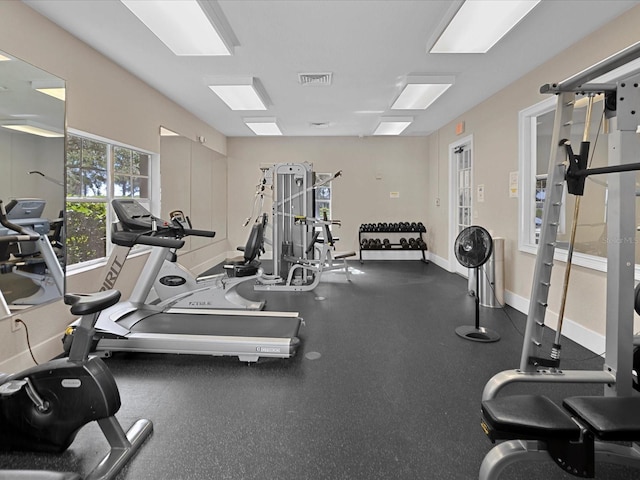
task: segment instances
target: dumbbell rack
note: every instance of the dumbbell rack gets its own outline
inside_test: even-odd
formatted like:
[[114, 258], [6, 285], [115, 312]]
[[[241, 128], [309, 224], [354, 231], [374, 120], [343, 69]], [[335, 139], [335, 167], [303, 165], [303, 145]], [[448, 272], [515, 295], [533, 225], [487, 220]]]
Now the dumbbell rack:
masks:
[[[427, 246], [426, 241], [423, 235], [426, 231], [426, 227], [420, 222], [402, 222], [398, 223], [393, 223], [361, 224], [359, 231], [359, 257], [360, 263], [364, 263], [362, 255], [363, 250], [368, 251], [382, 252], [399, 250], [409, 252], [421, 252], [421, 261], [425, 263], [429, 263], [426, 257]], [[380, 246], [372, 248], [363, 248], [363, 240], [369, 241], [377, 239], [380, 240]], [[403, 239], [413, 239], [420, 245], [416, 248], [407, 247], [399, 242]], [[382, 239], [388, 239], [389, 243], [384, 247], [382, 243]]]

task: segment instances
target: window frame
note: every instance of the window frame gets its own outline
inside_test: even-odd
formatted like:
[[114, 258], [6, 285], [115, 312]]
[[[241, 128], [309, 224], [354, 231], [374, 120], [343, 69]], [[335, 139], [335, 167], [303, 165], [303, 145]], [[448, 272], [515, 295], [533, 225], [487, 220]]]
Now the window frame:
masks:
[[[540, 115], [556, 109], [557, 97], [553, 96], [520, 111], [518, 115], [519, 141], [519, 214], [518, 247], [519, 251], [533, 255], [537, 255], [538, 245], [530, 240], [535, 237], [535, 208], [536, 156], [535, 143], [533, 139], [536, 134], [536, 126], [535, 119]], [[573, 251], [572, 264], [580, 266], [601, 272], [607, 272], [607, 258]], [[609, 74], [597, 82], [606, 83], [640, 68], [640, 62], [636, 62], [618, 70], [615, 75]], [[554, 252], [554, 260], [567, 263], [568, 253], [566, 248], [557, 247]], [[640, 264], [636, 264], [634, 277], [636, 281], [640, 280]], [[560, 228], [564, 228], [566, 212], [562, 211]], [[563, 205], [566, 205], [566, 183], [563, 195]]]

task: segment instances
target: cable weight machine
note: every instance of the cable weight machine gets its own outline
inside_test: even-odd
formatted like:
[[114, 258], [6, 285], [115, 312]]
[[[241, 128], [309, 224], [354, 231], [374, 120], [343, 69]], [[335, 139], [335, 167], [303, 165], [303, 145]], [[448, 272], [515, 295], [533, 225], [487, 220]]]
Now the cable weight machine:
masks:
[[[479, 480], [496, 480], [507, 465], [523, 460], [553, 460], [564, 470], [579, 477], [593, 478], [595, 460], [640, 467], [640, 397], [634, 395], [632, 369], [634, 346], [640, 345], [640, 339], [633, 332], [636, 219], [636, 197], [635, 176], [627, 173], [640, 170], [640, 72], [620, 73], [613, 83], [594, 83], [595, 80], [640, 57], [640, 42], [561, 82], [544, 85], [540, 91], [558, 96], [542, 222], [520, 368], [497, 373], [486, 385], [482, 396], [483, 428], [490, 440], [508, 440], [494, 447], [485, 457], [480, 468]], [[583, 194], [587, 176], [608, 174], [607, 221], [606, 352], [603, 370], [561, 370], [560, 365], [560, 341], [575, 233], [572, 231], [557, 330], [553, 346], [548, 356], [540, 353], [559, 226], [564, 185], [578, 200]], [[591, 96], [599, 93], [605, 95], [605, 114], [609, 120], [608, 166], [599, 168], [588, 168], [589, 143], [586, 126], [579, 152], [575, 154], [569, 142], [575, 100], [577, 94]], [[563, 409], [541, 394], [498, 397], [503, 387], [516, 382], [543, 383], [590, 383], [603, 385], [603, 396], [573, 397], [564, 400]], [[576, 200], [574, 226], [580, 206]]]
[[311, 164], [305, 163], [283, 163], [261, 168], [263, 177], [257, 187], [250, 220], [255, 212], [258, 204], [263, 205], [265, 192], [270, 189], [272, 193], [272, 206], [271, 239], [270, 243], [272, 248], [273, 268], [272, 274], [261, 273], [258, 277], [254, 289], [260, 291], [306, 291], [313, 290], [319, 282], [323, 271], [337, 269], [332, 263], [329, 249], [334, 247], [329, 226], [333, 224], [341, 225], [339, 221], [315, 218], [315, 190], [342, 175], [341, 171], [319, 182], [315, 182], [315, 175]]

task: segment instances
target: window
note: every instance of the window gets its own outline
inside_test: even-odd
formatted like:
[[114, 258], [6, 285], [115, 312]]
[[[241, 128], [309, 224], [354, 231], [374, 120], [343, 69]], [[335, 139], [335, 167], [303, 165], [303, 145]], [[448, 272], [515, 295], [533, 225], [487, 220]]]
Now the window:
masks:
[[66, 230], [67, 261], [69, 265], [92, 261], [105, 257], [110, 252], [109, 231], [107, 226], [111, 224], [112, 218], [110, 201], [114, 198], [135, 198], [149, 209], [151, 201], [151, 180], [150, 175], [152, 155], [142, 151], [79, 135], [69, 134], [67, 138], [66, 157], [66, 181], [67, 187], [66, 210], [67, 215]]
[[[523, 251], [535, 254], [542, 225], [542, 213], [544, 206], [547, 171], [551, 148], [551, 140], [555, 111], [555, 96], [520, 112], [519, 117], [520, 141], [520, 225], [519, 248]], [[608, 192], [607, 175], [587, 177], [581, 203], [576, 232], [573, 263], [606, 272], [607, 240], [606, 209]], [[590, 152], [588, 163], [589, 168], [602, 167], [608, 165], [608, 135], [603, 132], [603, 117], [604, 103], [601, 95], [594, 98], [591, 123], [589, 128]], [[557, 246], [556, 257], [561, 260], [566, 260], [574, 208], [576, 197], [565, 193], [563, 197]], [[578, 97], [574, 109], [571, 137], [571, 144], [576, 154], [582, 140], [586, 113], [586, 99]], [[636, 263], [640, 263], [640, 249], [636, 253]]]
[[320, 186], [315, 189], [315, 218], [324, 218], [324, 214], [330, 221], [331, 217], [331, 181], [329, 181], [334, 175], [327, 173], [315, 173], [315, 183], [318, 184], [326, 183]]
[[[549, 160], [555, 112], [555, 97], [551, 97], [544, 101], [520, 112], [519, 113], [520, 154], [521, 189], [520, 202], [521, 227], [520, 238], [520, 249], [535, 254], [541, 230]], [[565, 235], [565, 213], [563, 209], [560, 216], [559, 235]], [[563, 204], [567, 196], [563, 194]]]

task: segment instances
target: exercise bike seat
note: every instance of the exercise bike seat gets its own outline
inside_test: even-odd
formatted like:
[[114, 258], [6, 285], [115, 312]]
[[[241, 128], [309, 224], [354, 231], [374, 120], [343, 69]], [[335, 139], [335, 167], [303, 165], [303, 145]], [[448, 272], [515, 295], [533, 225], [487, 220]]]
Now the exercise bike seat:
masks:
[[81, 480], [81, 478], [78, 474], [65, 472], [40, 471], [36, 470], [0, 470], [0, 480]]
[[115, 290], [108, 290], [90, 294], [76, 293], [72, 293], [64, 295], [64, 303], [71, 306], [70, 312], [74, 315], [80, 315], [82, 316], [96, 313], [116, 304], [119, 300], [121, 295], [119, 291]]

